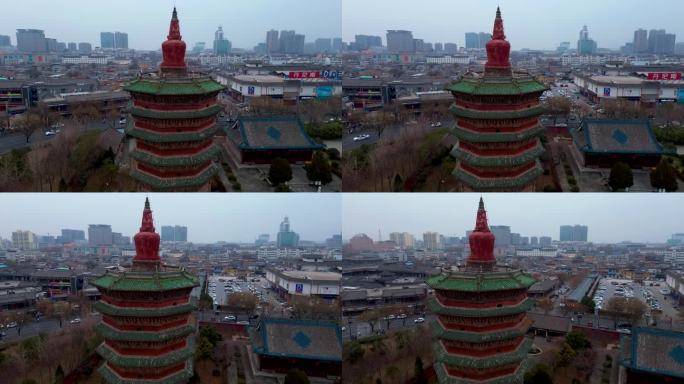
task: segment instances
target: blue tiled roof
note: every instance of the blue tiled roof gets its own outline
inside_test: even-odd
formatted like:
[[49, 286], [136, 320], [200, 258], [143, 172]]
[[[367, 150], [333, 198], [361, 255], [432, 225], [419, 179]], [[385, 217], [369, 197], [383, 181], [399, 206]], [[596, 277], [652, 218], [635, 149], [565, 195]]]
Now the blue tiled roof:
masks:
[[570, 131], [574, 142], [578, 149], [585, 153], [602, 154], [615, 154], [613, 153], [650, 155], [665, 154], [672, 152], [660, 144], [655, 137], [649, 120], [629, 119], [585, 119], [579, 129]]
[[308, 135], [301, 121], [297, 117], [293, 116], [253, 117], [246, 116], [238, 119], [238, 125], [240, 137], [239, 148], [255, 150], [288, 149], [322, 149], [324, 146], [313, 141]]
[[675, 331], [648, 327], [637, 327], [632, 329], [632, 332], [630, 336], [625, 335], [621, 341], [621, 364], [632, 369], [659, 374], [663, 374], [680, 378], [684, 378], [684, 333]]
[[315, 360], [342, 361], [342, 335], [338, 324], [333, 322], [306, 320], [276, 319], [264, 319], [255, 327], [250, 329], [250, 336], [255, 353], [275, 357], [308, 359]]

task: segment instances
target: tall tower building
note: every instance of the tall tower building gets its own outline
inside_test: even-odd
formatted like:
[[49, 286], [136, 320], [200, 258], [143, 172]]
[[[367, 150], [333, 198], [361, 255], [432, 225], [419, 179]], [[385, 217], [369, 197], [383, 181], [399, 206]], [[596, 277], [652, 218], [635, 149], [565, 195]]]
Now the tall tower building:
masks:
[[131, 118], [126, 128], [129, 145], [128, 155], [131, 159], [130, 175], [137, 180], [141, 191], [209, 191], [211, 180], [217, 172], [215, 160], [220, 150], [212, 140], [217, 130], [216, 117], [223, 107], [217, 100], [217, 95], [224, 87], [207, 75], [188, 74], [185, 60], [186, 44], [182, 39], [176, 9], [174, 8], [167, 39], [162, 45], [163, 59], [158, 76], [142, 75], [124, 88], [132, 97]]
[[298, 246], [299, 242], [299, 235], [296, 233], [290, 230], [289, 218], [286, 216], [283, 220], [280, 225], [279, 231], [277, 235], [277, 244], [278, 248], [294, 248]]
[[543, 171], [539, 158], [544, 151], [539, 137], [545, 130], [539, 123], [539, 116], [545, 111], [538, 98], [547, 89], [544, 85], [529, 74], [512, 71], [509, 59], [510, 45], [506, 38], [500, 11], [497, 7], [492, 39], [486, 43], [487, 58], [484, 75], [467, 74], [460, 80], [447, 86], [456, 100], [449, 110], [455, 115], [456, 124], [452, 131], [458, 140], [451, 153], [458, 161], [453, 174], [460, 182], [462, 191], [534, 191], [537, 178]]
[[43, 30], [31, 29], [17, 29], [16, 36], [17, 46], [17, 50], [24, 53], [45, 52], [47, 48], [47, 44]]
[[648, 32], [643, 29], [639, 29], [634, 32], [633, 46], [635, 53], [644, 53], [648, 52]]
[[386, 34], [387, 51], [391, 53], [411, 53], [415, 52], [415, 46], [413, 36], [411, 31], [401, 30], [388, 30]]
[[456, 383], [522, 383], [527, 363], [525, 359], [533, 341], [525, 336], [531, 322], [525, 314], [535, 303], [527, 297], [527, 289], [535, 283], [535, 279], [519, 270], [497, 266], [493, 252], [495, 238], [489, 229], [483, 201], [480, 198], [475, 228], [469, 236], [470, 254], [465, 265], [459, 268], [428, 279], [428, 283], [435, 292], [428, 305], [437, 318], [430, 324], [434, 341], [433, 345], [434, 365], [439, 384]]
[[150, 204], [146, 199], [139, 233], [134, 238], [136, 252], [131, 269], [123, 272], [108, 271], [91, 282], [101, 292], [101, 300], [94, 306], [102, 315], [102, 320], [95, 328], [105, 340], [96, 350], [106, 361], [98, 370], [107, 383], [125, 384], [156, 383], [186, 383], [193, 374], [193, 357], [195, 350], [194, 327], [189, 316], [196, 307], [190, 298], [191, 289], [199, 285], [196, 277], [181, 268], [164, 265], [159, 256], [160, 237], [155, 231]]
[[266, 45], [267, 53], [275, 53], [279, 51], [279, 34], [277, 30], [269, 30], [268, 32], [267, 30], [266, 41]]

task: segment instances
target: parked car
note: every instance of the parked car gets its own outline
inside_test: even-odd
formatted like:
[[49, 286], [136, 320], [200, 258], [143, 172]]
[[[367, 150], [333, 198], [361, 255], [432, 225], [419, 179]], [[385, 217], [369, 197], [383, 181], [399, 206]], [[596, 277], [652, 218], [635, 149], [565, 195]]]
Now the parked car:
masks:
[[77, 324], [81, 323], [81, 319], [79, 318], [75, 318], [71, 320], [70, 323], [73, 324]]
[[420, 318], [416, 318], [414, 321], [414, 323], [422, 323], [426, 320], [422, 317], [418, 317]]
[[357, 136], [353, 138], [353, 141], [362, 141], [370, 138], [370, 134], [363, 134], [358, 136]]
[[229, 315], [224, 317], [224, 321], [235, 321], [237, 319], [236, 316], [232, 315]]

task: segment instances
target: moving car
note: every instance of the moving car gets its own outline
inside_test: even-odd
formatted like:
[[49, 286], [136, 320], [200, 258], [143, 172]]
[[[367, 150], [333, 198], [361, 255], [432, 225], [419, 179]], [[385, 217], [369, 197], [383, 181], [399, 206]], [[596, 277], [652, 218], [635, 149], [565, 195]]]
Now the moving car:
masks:
[[420, 317], [418, 319], [417, 317], [414, 321], [414, 323], [422, 323], [426, 320], [424, 318]]
[[72, 324], [77, 324], [81, 323], [81, 319], [79, 318], [75, 318], [69, 322]]
[[363, 134], [358, 136], [357, 136], [353, 138], [353, 141], [362, 141], [370, 138], [370, 134]]

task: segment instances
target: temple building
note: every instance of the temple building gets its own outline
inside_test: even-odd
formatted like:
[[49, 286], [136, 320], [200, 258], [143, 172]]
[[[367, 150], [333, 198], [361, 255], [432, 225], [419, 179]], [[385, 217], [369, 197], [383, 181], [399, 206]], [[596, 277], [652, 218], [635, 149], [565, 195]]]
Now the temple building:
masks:
[[576, 129], [570, 130], [574, 145], [571, 148], [574, 158], [578, 160], [578, 166], [596, 168], [610, 168], [617, 162], [627, 163], [631, 168], [637, 169], [656, 167], [664, 155], [675, 155], [675, 151], [664, 147], [657, 141], [649, 120], [631, 119], [587, 119], [583, 120], [581, 125]]
[[167, 40], [162, 44], [163, 60], [159, 72], [142, 75], [123, 88], [131, 94], [131, 118], [126, 128], [129, 143], [130, 175], [137, 180], [141, 191], [209, 191], [211, 180], [218, 171], [215, 161], [220, 150], [213, 142], [217, 129], [216, 116], [224, 108], [217, 100], [217, 95], [224, 87], [207, 75], [188, 73], [185, 61], [186, 44], [181, 38], [177, 13], [174, 7]]
[[101, 300], [94, 306], [102, 315], [102, 320], [95, 328], [105, 340], [96, 350], [106, 361], [98, 370], [107, 383], [127, 384], [154, 383], [186, 383], [193, 374], [193, 355], [195, 351], [194, 333], [196, 329], [189, 316], [196, 307], [190, 298], [190, 291], [198, 285], [197, 278], [180, 268], [163, 264], [159, 256], [160, 235], [155, 230], [149, 202], [146, 198], [140, 231], [134, 238], [136, 253], [129, 270], [107, 272], [91, 282], [101, 293]]
[[547, 88], [528, 73], [513, 72], [509, 59], [510, 45], [505, 35], [500, 11], [497, 7], [492, 39], [486, 43], [487, 58], [484, 74], [468, 73], [460, 80], [445, 88], [453, 94], [455, 101], [450, 110], [455, 117], [456, 123], [451, 132], [459, 139], [451, 153], [458, 161], [452, 174], [461, 182], [462, 191], [536, 191], [536, 179], [544, 172], [539, 160], [544, 150], [539, 138], [544, 130], [538, 119], [544, 110], [538, 99]]
[[440, 384], [509, 383], [522, 383], [525, 370], [525, 359], [533, 341], [525, 336], [531, 322], [525, 313], [535, 304], [527, 295], [528, 288], [535, 283], [535, 279], [519, 270], [497, 266], [493, 252], [495, 238], [488, 226], [486, 213], [482, 199], [480, 199], [475, 229], [469, 236], [470, 254], [465, 265], [431, 278], [426, 282], [436, 291], [429, 303], [429, 308], [437, 316], [430, 326], [434, 338], [433, 351], [435, 358], [434, 368]]

